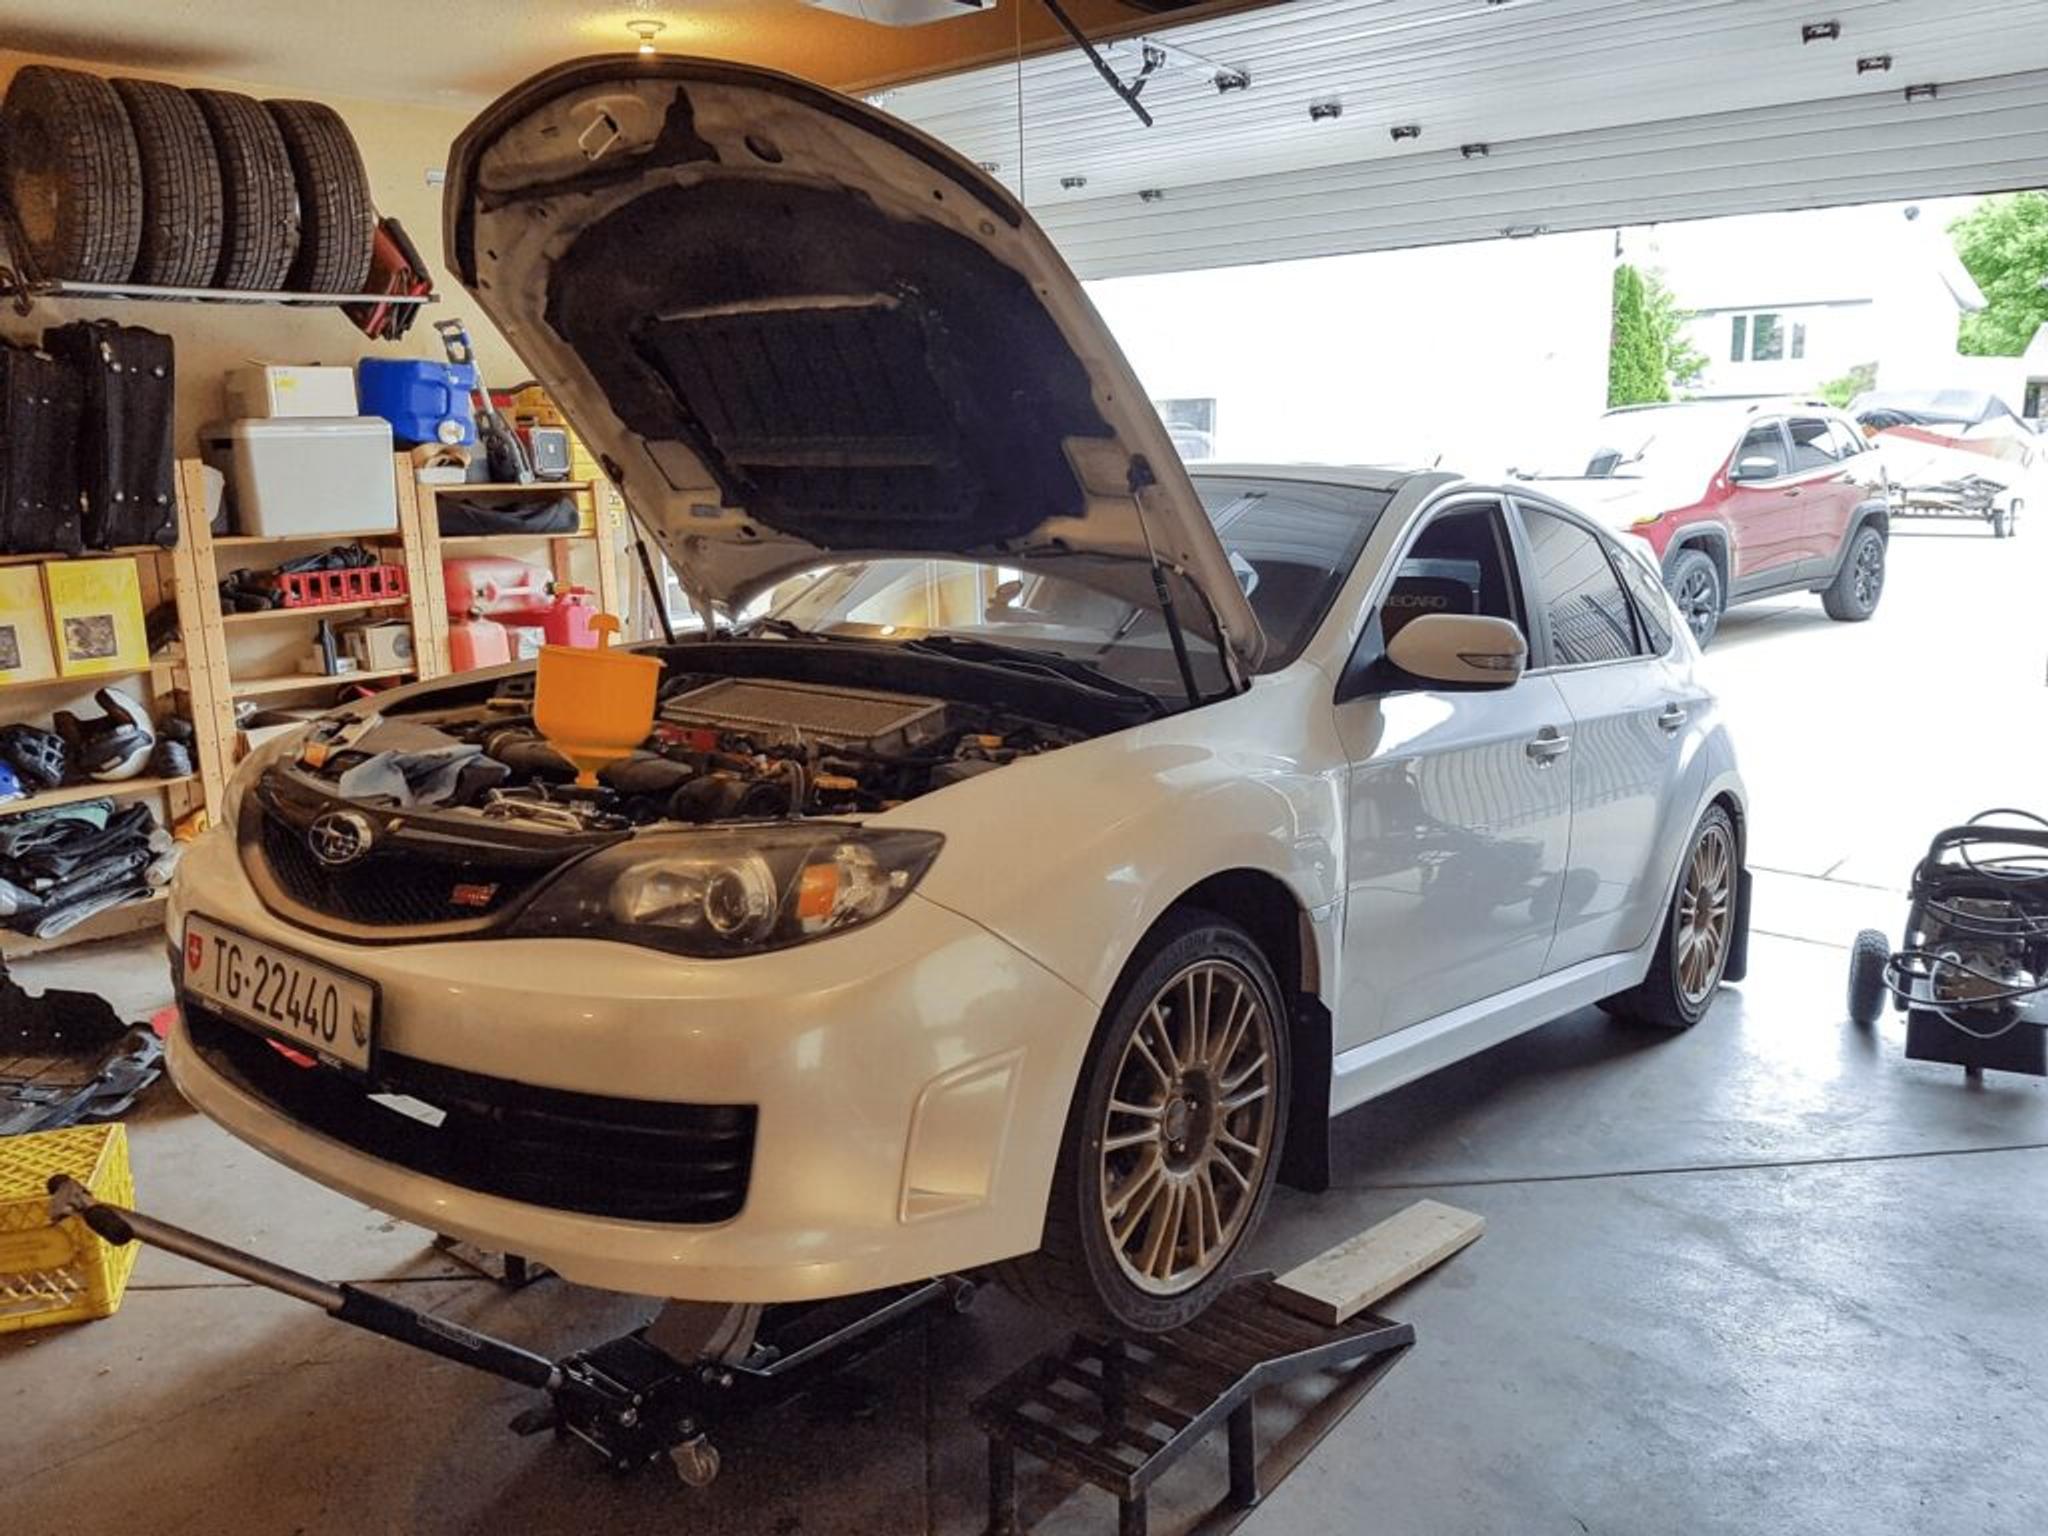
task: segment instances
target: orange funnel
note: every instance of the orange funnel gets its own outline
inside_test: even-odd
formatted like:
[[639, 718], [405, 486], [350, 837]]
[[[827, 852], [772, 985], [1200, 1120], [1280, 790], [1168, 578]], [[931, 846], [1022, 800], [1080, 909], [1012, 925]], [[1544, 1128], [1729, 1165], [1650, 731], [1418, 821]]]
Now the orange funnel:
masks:
[[544, 645], [539, 653], [534, 714], [539, 730], [559, 752], [577, 767], [579, 787], [596, 787], [598, 770], [608, 763], [626, 757], [644, 741], [652, 727], [662, 664], [658, 658], [623, 652], [610, 646], [621, 626], [617, 616], [599, 613], [590, 620], [596, 648]]

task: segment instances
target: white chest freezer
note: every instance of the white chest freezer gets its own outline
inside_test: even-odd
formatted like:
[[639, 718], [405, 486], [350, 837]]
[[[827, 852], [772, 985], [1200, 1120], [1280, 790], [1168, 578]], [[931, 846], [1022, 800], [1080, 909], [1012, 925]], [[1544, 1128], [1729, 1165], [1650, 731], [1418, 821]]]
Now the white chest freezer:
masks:
[[201, 457], [226, 475], [237, 532], [270, 537], [395, 530], [398, 522], [392, 428], [380, 417], [288, 417], [220, 422], [201, 428]]

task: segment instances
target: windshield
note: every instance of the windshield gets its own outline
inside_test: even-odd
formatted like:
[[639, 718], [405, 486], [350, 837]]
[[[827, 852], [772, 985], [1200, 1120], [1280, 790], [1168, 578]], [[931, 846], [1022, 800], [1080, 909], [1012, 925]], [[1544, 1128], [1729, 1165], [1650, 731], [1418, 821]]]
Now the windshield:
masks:
[[1691, 475], [1703, 484], [1726, 459], [1738, 434], [1728, 417], [1717, 411], [1677, 407], [1616, 412], [1601, 416], [1589, 430], [1562, 440], [1536, 464], [1518, 467], [1516, 473], [1523, 479], [1661, 479]]
[[[812, 570], [775, 587], [763, 611], [768, 620], [814, 632], [899, 640], [945, 634], [1053, 654], [1165, 699], [1184, 692], [1162, 615], [1057, 575], [965, 560], [892, 558], [849, 561]], [[1270, 643], [1261, 670], [1274, 670], [1291, 662], [1311, 637], [1389, 501], [1390, 492], [1275, 480], [1203, 477], [1196, 482], [1204, 506]]]

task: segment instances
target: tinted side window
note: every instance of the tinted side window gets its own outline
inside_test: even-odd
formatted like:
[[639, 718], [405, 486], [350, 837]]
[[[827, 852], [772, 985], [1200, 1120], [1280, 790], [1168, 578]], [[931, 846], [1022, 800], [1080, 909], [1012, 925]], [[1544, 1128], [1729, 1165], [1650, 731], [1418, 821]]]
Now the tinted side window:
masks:
[[1837, 420], [1830, 423], [1830, 437], [1835, 447], [1837, 458], [1847, 459], [1865, 451], [1868, 445], [1857, 430], [1845, 422]]
[[1789, 423], [1792, 452], [1792, 467], [1795, 472], [1822, 467], [1837, 461], [1840, 452], [1832, 439], [1829, 422], [1820, 418], [1792, 418]]
[[1454, 508], [1433, 517], [1405, 552], [1384, 598], [1362, 634], [1350, 671], [1361, 681], [1346, 694], [1391, 692], [1416, 686], [1414, 680], [1385, 660], [1386, 645], [1408, 623], [1428, 613], [1489, 616], [1509, 620], [1528, 636], [1504, 518], [1499, 502], [1485, 502]]
[[1572, 666], [1616, 660], [1637, 654], [1639, 648], [1632, 608], [1597, 536], [1572, 522], [1536, 508], [1524, 508], [1536, 598], [1543, 606], [1550, 633], [1553, 665]]
[[1649, 655], [1663, 655], [1669, 648], [1672, 638], [1669, 599], [1661, 580], [1642, 560], [1622, 551], [1611, 557], [1633, 602], [1643, 650]]
[[1760, 473], [1752, 478], [1770, 478], [1788, 473], [1782, 435], [1777, 422], [1754, 424], [1743, 438], [1737, 452], [1735, 461], [1738, 466], [1745, 460], [1753, 458], [1768, 458], [1774, 466], [1769, 475]]

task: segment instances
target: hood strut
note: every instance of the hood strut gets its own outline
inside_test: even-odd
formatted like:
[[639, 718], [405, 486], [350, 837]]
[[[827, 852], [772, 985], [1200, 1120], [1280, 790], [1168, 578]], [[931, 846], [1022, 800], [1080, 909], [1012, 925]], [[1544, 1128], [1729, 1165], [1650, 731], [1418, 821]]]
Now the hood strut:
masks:
[[1160, 601], [1160, 607], [1190, 707], [1198, 706], [1203, 701], [1169, 585], [1155, 558], [1152, 564], [1153, 583]]

